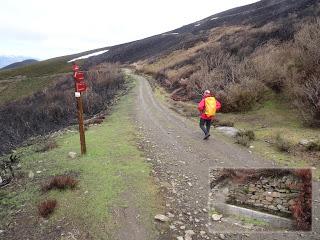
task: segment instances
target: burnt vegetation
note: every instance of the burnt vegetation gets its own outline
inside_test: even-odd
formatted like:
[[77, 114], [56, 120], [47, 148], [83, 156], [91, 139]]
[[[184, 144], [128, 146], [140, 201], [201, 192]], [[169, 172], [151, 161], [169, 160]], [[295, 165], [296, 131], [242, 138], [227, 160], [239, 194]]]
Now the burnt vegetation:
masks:
[[54, 199], [47, 199], [49, 200], [42, 201], [42, 202], [38, 204], [38, 213], [41, 217], [46, 218], [47, 218], [53, 213], [57, 206], [57, 201]]
[[42, 185], [41, 189], [43, 192], [47, 192], [53, 189], [65, 190], [68, 189], [74, 189], [78, 184], [78, 179], [77, 181], [74, 177], [66, 175], [61, 175], [59, 176], [55, 176], [53, 177], [47, 182]]
[[[1, 130], [0, 139], [2, 143], [0, 146], [0, 154], [3, 154], [18, 146], [32, 136], [43, 135], [53, 132], [70, 125], [76, 122], [76, 104], [74, 96], [74, 81], [70, 75], [69, 77], [62, 77], [56, 80], [55, 84], [45, 89], [19, 101], [12, 102], [6, 105], [0, 107], [0, 120]], [[84, 102], [84, 113], [86, 118], [93, 116], [106, 108], [110, 103], [117, 92], [123, 85], [125, 80], [118, 65], [112, 64], [105, 64], [95, 67], [86, 72], [86, 80], [89, 90], [83, 94]], [[46, 151], [55, 147], [53, 142], [39, 148], [38, 151]]]

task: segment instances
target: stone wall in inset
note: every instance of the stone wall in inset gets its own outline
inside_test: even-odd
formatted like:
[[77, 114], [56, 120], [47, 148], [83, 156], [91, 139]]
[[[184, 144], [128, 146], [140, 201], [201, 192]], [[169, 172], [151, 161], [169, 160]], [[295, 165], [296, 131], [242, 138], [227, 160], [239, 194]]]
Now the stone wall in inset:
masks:
[[301, 180], [291, 175], [278, 178], [270, 177], [262, 177], [258, 180], [243, 184], [230, 184], [228, 188], [228, 192], [226, 202], [241, 205], [245, 204], [246, 205], [256, 207], [254, 208], [264, 209], [268, 211], [275, 211], [290, 214], [292, 209], [300, 195], [301, 188], [302, 184]]

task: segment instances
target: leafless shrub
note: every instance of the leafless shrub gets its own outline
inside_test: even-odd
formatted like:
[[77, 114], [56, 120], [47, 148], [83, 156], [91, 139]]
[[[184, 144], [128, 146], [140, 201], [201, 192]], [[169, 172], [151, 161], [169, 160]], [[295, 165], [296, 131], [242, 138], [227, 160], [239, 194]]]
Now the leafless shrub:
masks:
[[223, 103], [223, 107], [222, 112], [242, 112], [247, 111], [251, 109], [258, 103], [262, 102], [265, 98], [266, 93], [267, 89], [263, 83], [257, 80], [247, 78], [236, 84], [229, 85], [224, 91], [217, 92], [217, 96], [221, 101]]
[[248, 147], [249, 146], [251, 141], [255, 140], [255, 135], [254, 131], [250, 130], [242, 130], [244, 131], [239, 131], [236, 136], [236, 143], [237, 143], [244, 146]]
[[251, 60], [257, 74], [257, 79], [263, 82], [267, 86], [273, 90], [278, 93], [282, 92], [285, 85], [285, 82], [288, 76], [288, 69], [290, 64], [290, 59], [293, 59], [292, 52], [292, 44], [281, 44], [281, 45], [277, 42], [273, 41], [259, 48], [255, 51], [251, 57]]
[[292, 148], [293, 147], [291, 143], [287, 140], [282, 137], [280, 133], [279, 132], [276, 136], [275, 143], [276, 148], [280, 151], [283, 152], [287, 152], [288, 154]]
[[287, 83], [288, 87], [287, 90], [288, 94], [301, 114], [305, 123], [311, 126], [320, 126], [320, 53], [320, 18], [313, 23], [307, 24], [295, 35], [295, 41], [294, 45], [295, 49], [295, 64], [292, 70], [291, 78], [288, 77]]
[[60, 175], [62, 176], [55, 176], [48, 181], [48, 182], [44, 184], [41, 188], [43, 192], [46, 192], [52, 189], [57, 189], [64, 190], [68, 188], [70, 189], [74, 189], [77, 185], [78, 184], [78, 180], [70, 176], [64, 175]]
[[57, 205], [57, 201], [54, 199], [49, 199], [51, 200], [46, 200], [42, 202], [38, 205], [38, 212], [41, 217], [46, 218], [51, 214], [53, 213]]

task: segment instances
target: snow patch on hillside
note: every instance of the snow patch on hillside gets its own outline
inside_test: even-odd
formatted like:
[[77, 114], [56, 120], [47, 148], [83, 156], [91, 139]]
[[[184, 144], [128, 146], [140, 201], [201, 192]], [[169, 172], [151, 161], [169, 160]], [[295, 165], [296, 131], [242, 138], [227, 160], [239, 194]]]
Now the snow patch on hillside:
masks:
[[218, 19], [220, 17], [215, 17], [210, 19], [211, 21], [214, 20]]
[[179, 33], [173, 32], [171, 33], [166, 33], [162, 34], [163, 36], [170, 35], [179, 35]]
[[72, 62], [77, 60], [84, 59], [94, 56], [96, 56], [107, 52], [110, 50], [103, 50], [101, 51], [100, 51], [89, 54], [79, 57], [69, 60], [68, 63]]

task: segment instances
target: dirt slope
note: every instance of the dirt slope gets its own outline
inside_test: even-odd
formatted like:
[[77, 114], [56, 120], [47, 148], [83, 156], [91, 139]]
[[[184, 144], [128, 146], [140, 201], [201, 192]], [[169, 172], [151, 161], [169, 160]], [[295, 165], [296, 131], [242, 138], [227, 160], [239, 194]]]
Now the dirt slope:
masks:
[[[252, 154], [246, 149], [227, 142], [214, 134], [209, 141], [203, 141], [201, 132], [196, 123], [178, 115], [160, 102], [153, 95], [152, 90], [147, 80], [141, 76], [133, 75], [137, 82], [136, 94], [137, 100], [136, 115], [137, 125], [141, 132], [141, 144], [145, 149], [149, 156], [149, 160], [153, 165], [156, 178], [165, 191], [166, 203], [167, 211], [175, 215], [171, 221], [171, 227], [176, 229], [162, 234], [164, 239], [174, 239], [178, 236], [184, 236], [184, 231], [189, 229], [194, 230], [196, 234], [192, 239], [202, 239], [199, 234], [200, 231], [204, 231], [208, 234], [207, 226], [208, 222], [207, 204], [208, 194], [208, 174], [209, 168], [216, 167], [272, 167], [277, 165], [274, 162], [266, 160]], [[226, 234], [226, 239], [260, 239], [263, 235], [263, 239], [301, 239], [307, 237], [307, 239], [319, 239], [320, 237], [317, 233], [263, 234], [252, 233], [248, 235]], [[319, 222], [315, 218], [319, 217], [318, 202], [314, 202], [314, 230], [319, 232]], [[240, 231], [239, 227], [231, 224], [224, 224], [225, 231]], [[319, 199], [319, 186], [317, 182], [314, 185], [314, 199]], [[180, 229], [180, 226], [185, 226], [185, 229]]]

